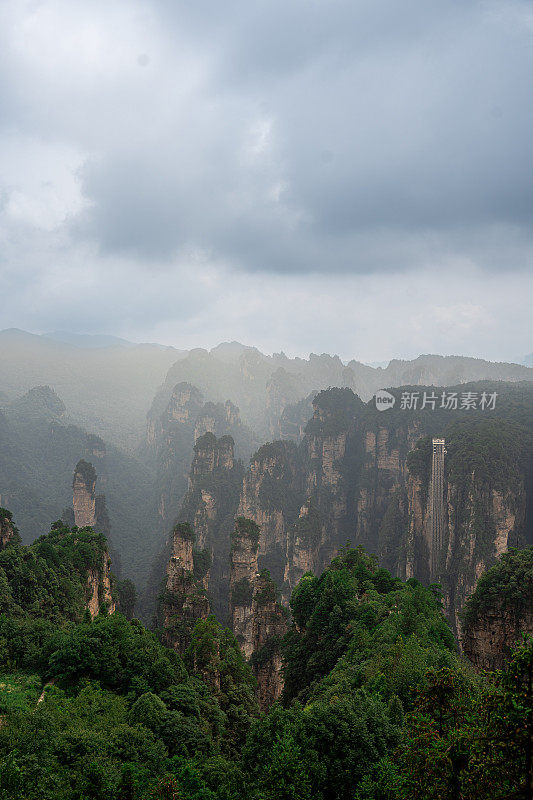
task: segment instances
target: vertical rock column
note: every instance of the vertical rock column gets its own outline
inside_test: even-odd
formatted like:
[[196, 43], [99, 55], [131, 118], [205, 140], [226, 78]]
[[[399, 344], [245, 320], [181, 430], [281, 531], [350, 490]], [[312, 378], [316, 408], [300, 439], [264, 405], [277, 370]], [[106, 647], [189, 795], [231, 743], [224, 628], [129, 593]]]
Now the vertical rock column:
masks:
[[253, 652], [251, 658], [251, 663], [257, 682], [257, 696], [261, 710], [266, 711], [280, 697], [284, 684], [282, 672], [281, 640], [287, 631], [287, 612], [277, 601], [277, 589], [269, 574], [268, 570], [264, 570], [253, 581], [252, 617], [253, 623]]
[[188, 646], [192, 629], [197, 620], [207, 618], [210, 610], [209, 601], [202, 582], [195, 579], [194, 570], [194, 534], [189, 524], [184, 523], [176, 525], [173, 531], [172, 546], [172, 553], [167, 566], [166, 589], [162, 605], [163, 625], [165, 629], [167, 644], [183, 653]]
[[[102, 533], [109, 534], [109, 523], [105, 506], [105, 500], [103, 496], [96, 497], [95, 492], [97, 477], [96, 471], [91, 463], [81, 459], [76, 465], [73, 481], [73, 500], [74, 522], [78, 528], [93, 527], [99, 522], [107, 522]], [[115, 604], [112, 598], [110, 564], [110, 559], [108, 550], [106, 545], [102, 554], [101, 564], [89, 568], [87, 574], [87, 607], [92, 618], [96, 617], [105, 603], [108, 613], [112, 614], [115, 610]]]
[[74, 517], [75, 525], [80, 528], [88, 526], [94, 526], [96, 519], [96, 501], [95, 490], [97, 477], [96, 472], [92, 464], [82, 459], [77, 463], [74, 474], [73, 483], [73, 499]]
[[253, 608], [254, 581], [257, 576], [258, 564], [257, 559], [258, 555], [260, 531], [258, 525], [251, 520], [241, 517], [237, 517], [232, 535], [230, 559], [231, 570], [230, 581], [230, 609], [232, 629], [241, 647], [246, 659], [250, 658], [254, 649]]

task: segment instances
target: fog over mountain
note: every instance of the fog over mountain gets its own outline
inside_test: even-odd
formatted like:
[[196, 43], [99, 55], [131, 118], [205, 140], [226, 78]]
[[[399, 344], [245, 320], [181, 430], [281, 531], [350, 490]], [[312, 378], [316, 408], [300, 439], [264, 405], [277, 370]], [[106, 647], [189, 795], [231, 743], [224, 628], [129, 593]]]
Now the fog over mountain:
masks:
[[533, 800], [533, 0], [1, 0], [0, 5], [0, 800]]
[[530, 6], [521, 0], [491, 2], [420, 0], [409, 4], [357, 2], [230, 3], [154, 0], [85, 3], [61, 0], [32, 3], [5, 0], [0, 10], [0, 83], [3, 107], [0, 117], [0, 296], [10, 298], [2, 307], [2, 327], [19, 327], [43, 333], [59, 330], [163, 343], [183, 350], [231, 339], [255, 343], [263, 352], [336, 352], [345, 360], [381, 361], [432, 352], [513, 361], [532, 348], [533, 244], [531, 222], [532, 59]]

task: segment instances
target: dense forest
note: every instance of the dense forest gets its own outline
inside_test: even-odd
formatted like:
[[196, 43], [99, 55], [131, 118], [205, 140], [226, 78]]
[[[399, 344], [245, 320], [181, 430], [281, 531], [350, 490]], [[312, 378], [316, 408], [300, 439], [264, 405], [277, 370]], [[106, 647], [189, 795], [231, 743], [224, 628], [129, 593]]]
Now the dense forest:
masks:
[[[531, 798], [533, 713], [533, 645], [530, 639], [519, 642], [504, 672], [476, 673], [458, 651], [442, 611], [439, 587], [394, 578], [361, 549], [345, 548], [320, 576], [304, 575], [291, 596], [291, 628], [281, 643], [286, 683], [281, 700], [266, 713], [259, 713], [253, 674], [232, 633], [211, 617], [197, 623], [183, 656], [163, 645], [160, 631], [150, 632], [132, 616], [130, 588], [113, 581], [112, 590], [119, 609], [112, 615], [104, 602], [94, 619], [87, 611], [88, 577], [106, 554], [103, 535], [57, 523], [31, 546], [22, 546], [8, 511], [1, 511], [5, 547], [0, 554], [0, 795], [3, 800], [156, 800], [230, 800], [245, 797], [255, 800], [406, 800], [410, 798]], [[506, 561], [502, 573], [481, 583], [480, 595], [496, 586], [513, 602], [531, 568], [530, 550]], [[467, 613], [471, 621], [483, 603], [474, 597]]]

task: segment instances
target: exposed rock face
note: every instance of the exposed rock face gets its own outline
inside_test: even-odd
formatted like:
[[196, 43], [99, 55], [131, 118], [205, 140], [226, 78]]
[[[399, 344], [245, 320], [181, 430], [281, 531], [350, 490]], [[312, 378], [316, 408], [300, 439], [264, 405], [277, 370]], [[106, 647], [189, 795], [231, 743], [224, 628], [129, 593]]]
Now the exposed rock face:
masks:
[[466, 604], [462, 616], [463, 627], [462, 636], [462, 643], [465, 654], [477, 669], [482, 670], [504, 669], [514, 647], [520, 643], [523, 634], [533, 635], [533, 546], [520, 550], [514, 549], [498, 558], [495, 565], [480, 578], [472, 595]]
[[277, 593], [275, 584], [271, 579], [268, 570], [264, 570], [253, 579], [252, 620], [253, 651], [251, 658], [252, 667], [258, 683], [257, 695], [261, 710], [267, 710], [280, 696], [284, 685], [282, 671], [282, 658], [280, 648], [281, 639], [288, 630], [286, 611], [276, 600]]
[[73, 524], [80, 528], [89, 526], [94, 528], [108, 537], [110, 533], [110, 523], [106, 505], [105, 494], [96, 495], [95, 491], [97, 479], [97, 473], [92, 464], [84, 460], [80, 460], [76, 466], [73, 481]]
[[14, 539], [15, 531], [13, 526], [11, 513], [4, 508], [0, 508], [0, 550], [5, 549], [8, 545]]
[[116, 608], [115, 603], [112, 597], [110, 562], [109, 554], [106, 548], [102, 558], [102, 564], [98, 567], [89, 569], [87, 575], [87, 607], [93, 620], [99, 614], [104, 604], [109, 614], [113, 614]]
[[[166, 406], [161, 409], [157, 403], [150, 412], [147, 441], [147, 449], [154, 459], [157, 471], [156, 486], [158, 512], [162, 531], [165, 535], [177, 519], [183, 519], [180, 506], [190, 483], [188, 479], [191, 452], [195, 444], [209, 434], [219, 438], [230, 436], [233, 440], [231, 447], [226, 442], [226, 450], [218, 454], [219, 462], [203, 466], [195, 455], [196, 466], [192, 467], [203, 473], [223, 467], [228, 470], [233, 467], [235, 446], [240, 457], [248, 457], [251, 450], [252, 433], [241, 422], [238, 408], [228, 400], [224, 403], [204, 402], [201, 392], [192, 384], [183, 382], [175, 385]], [[229, 542], [229, 530], [226, 536]]]
[[[74, 524], [80, 528], [89, 526], [108, 537], [110, 528], [104, 495], [95, 495], [97, 476], [96, 471], [91, 463], [81, 459], [76, 466], [73, 481], [73, 508]], [[115, 613], [115, 604], [112, 597], [109, 551], [106, 546], [102, 556], [102, 561], [101, 565], [89, 568], [87, 576], [87, 607], [93, 619], [98, 614], [105, 603], [109, 614]]]
[[209, 402], [205, 403], [198, 415], [195, 423], [194, 436], [195, 442], [208, 431], [218, 436], [224, 435], [228, 431], [233, 430], [242, 426], [238, 408], [228, 400], [223, 404]]
[[[503, 493], [483, 483], [473, 472], [466, 491], [454, 484], [448, 484], [447, 496], [448, 514], [448, 543], [441, 571], [441, 580], [445, 588], [445, 604], [459, 637], [461, 632], [459, 614], [481, 575], [495, 563], [496, 558], [511, 547], [520, 546], [525, 540], [526, 494], [523, 479], [516, 489]], [[453, 582], [446, 578], [453, 574]]]
[[162, 531], [168, 532], [177, 516], [179, 505], [187, 487], [187, 473], [189, 466], [189, 455], [194, 442], [194, 432], [195, 422], [203, 403], [202, 395], [195, 387], [187, 383], [179, 383], [174, 388], [166, 406], [162, 409], [153, 409], [149, 418], [147, 440], [148, 448], [154, 455], [157, 471], [157, 502]]
[[[487, 442], [497, 442], [498, 458], [490, 460], [494, 465], [500, 458], [499, 474], [511, 472], [518, 446], [513, 435], [505, 446], [498, 441], [500, 422], [478, 440], [473, 432], [477, 425], [491, 420], [489, 416], [436, 408], [405, 410], [399, 405], [381, 414], [372, 403], [366, 405], [348, 389], [330, 389], [319, 393], [313, 400], [313, 413], [300, 444], [286, 440], [266, 444], [256, 452], [243, 479], [240, 497], [235, 501], [233, 477], [238, 471], [229, 443], [224, 447], [211, 431], [197, 439], [188, 492], [180, 513], [194, 528], [199, 549], [207, 548], [212, 556], [209, 584], [217, 617], [222, 620], [226, 603], [227, 572], [216, 565], [225, 564], [230, 531], [235, 515], [253, 520], [259, 528], [257, 559], [259, 571], [266, 567], [282, 590], [283, 601], [287, 604], [292, 590], [305, 572], [322, 572], [346, 543], [363, 546], [394, 574], [404, 578], [415, 577], [428, 584], [432, 578], [428, 491], [431, 455], [420, 452], [417, 443], [429, 437], [448, 437], [447, 432], [460, 418], [462, 431], [471, 431], [472, 442], [465, 446], [463, 433], [457, 446], [458, 463], [467, 459], [471, 451], [482, 465]], [[437, 579], [442, 583], [445, 607], [456, 633], [460, 634], [459, 612], [479, 576], [506, 549], [523, 541], [528, 499], [532, 493], [524, 470], [509, 484], [491, 480], [477, 468], [458, 482], [455, 468], [444, 476], [445, 523]], [[254, 589], [231, 613], [235, 631], [240, 625], [248, 656], [253, 649], [249, 624]], [[418, 458], [420, 470], [411, 469], [413, 454]], [[289, 386], [285, 378], [277, 374], [278, 386]], [[213, 419], [206, 416], [205, 426], [213, 427]], [[513, 388], [511, 406], [519, 398]]]
[[298, 520], [292, 525], [288, 532], [287, 557], [284, 574], [283, 593], [283, 600], [285, 604], [289, 603], [291, 593], [304, 574], [308, 572], [317, 572], [319, 568], [319, 550], [322, 530], [319, 511], [314, 501], [310, 498], [301, 507]]
[[523, 634], [533, 634], [533, 606], [521, 613], [517, 613], [511, 609], [506, 609], [501, 601], [480, 618], [465, 631], [462, 637], [462, 646], [465, 654], [477, 670], [499, 670], [504, 669], [514, 646], [519, 642]]
[[94, 526], [96, 521], [96, 500], [95, 491], [97, 476], [94, 467], [88, 462], [84, 460], [80, 460], [77, 464], [75, 469], [73, 481], [73, 503], [75, 524], [79, 527]]
[[166, 589], [162, 605], [163, 625], [168, 645], [184, 652], [190, 641], [190, 635], [195, 623], [198, 619], [205, 619], [209, 614], [210, 609], [204, 580], [195, 574], [193, 545], [194, 541], [194, 534], [187, 522], [175, 526], [172, 537], [172, 553], [167, 566]]
[[[445, 463], [446, 480], [444, 489], [445, 511], [444, 535], [441, 551], [438, 555], [438, 573], [435, 579], [442, 584], [445, 610], [457, 636], [461, 638], [460, 613], [480, 577], [495, 563], [497, 558], [514, 546], [523, 546], [526, 540], [527, 482], [527, 468], [518, 445], [513, 446], [513, 431], [502, 422], [498, 426], [499, 435], [507, 430], [508, 442], [499, 450], [495, 445], [497, 435], [492, 428], [478, 424], [458, 429], [447, 442], [448, 452]], [[430, 473], [430, 440], [422, 440], [413, 453], [411, 472], [408, 482], [408, 532], [405, 550], [404, 576], [414, 576], [426, 582], [430, 579], [431, 530], [428, 498]], [[493, 442], [490, 459], [480, 459], [478, 455], [478, 440], [491, 441], [490, 436]], [[467, 467], [470, 458], [473, 468]]]
[[259, 550], [259, 566], [270, 570], [278, 584], [283, 582], [287, 559], [287, 530], [297, 517], [302, 495], [302, 472], [296, 445], [291, 442], [279, 441], [267, 444], [260, 448], [251, 459], [250, 467], [245, 476], [239, 505], [238, 514], [254, 521], [260, 527]]
[[280, 649], [281, 639], [287, 630], [286, 613], [277, 600], [277, 590], [268, 570], [258, 573], [258, 555], [260, 532], [254, 521], [238, 516], [232, 537], [231, 560], [231, 579], [230, 598], [232, 629], [245, 657], [251, 660], [252, 667], [258, 682], [257, 695], [261, 708], [266, 710], [280, 695], [283, 687], [282, 664]]
[[243, 469], [241, 464], [235, 460], [233, 439], [229, 435], [217, 439], [215, 435], [209, 432], [199, 438], [194, 447], [194, 454], [189, 477], [189, 488], [180, 507], [178, 518], [189, 523], [194, 531], [196, 548], [204, 553], [204, 559], [208, 557], [211, 566], [206, 577], [206, 584], [212, 599], [213, 609], [219, 620], [226, 621], [229, 595], [229, 566], [230, 538], [239, 499], [239, 491], [242, 483]]
[[231, 622], [232, 629], [246, 658], [250, 658], [254, 649], [254, 630], [253, 607], [254, 581], [258, 574], [259, 527], [251, 520], [239, 516], [236, 521], [231, 540], [231, 557], [230, 596]]

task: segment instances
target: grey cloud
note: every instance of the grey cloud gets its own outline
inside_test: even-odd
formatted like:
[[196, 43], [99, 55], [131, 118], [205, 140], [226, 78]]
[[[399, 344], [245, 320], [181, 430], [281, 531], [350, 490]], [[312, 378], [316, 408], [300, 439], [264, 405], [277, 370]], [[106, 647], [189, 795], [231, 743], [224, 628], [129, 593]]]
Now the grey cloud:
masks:
[[[290, 271], [360, 271], [404, 268], [428, 264], [428, 240], [440, 246], [436, 259], [465, 257], [485, 266], [518, 268], [531, 263], [533, 190], [530, 180], [533, 90], [533, 54], [521, 4], [417, 2], [253, 3], [189, 3], [158, 4], [161, 24], [171, 39], [192, 41], [205, 59], [206, 74], [196, 93], [178, 102], [169, 90], [180, 82], [180, 74], [159, 76], [168, 91], [167, 128], [154, 131], [153, 108], [139, 109], [130, 141], [103, 147], [95, 161], [89, 160], [83, 173], [83, 188], [92, 208], [74, 231], [99, 243], [104, 252], [122, 252], [142, 258], [171, 258], [184, 247], [198, 248], [243, 270]], [[263, 152], [248, 161], [243, 156], [248, 129], [266, 119], [272, 127]], [[498, 244], [490, 234], [495, 227], [507, 234]], [[486, 238], [492, 238], [490, 251], [482, 246]]]

